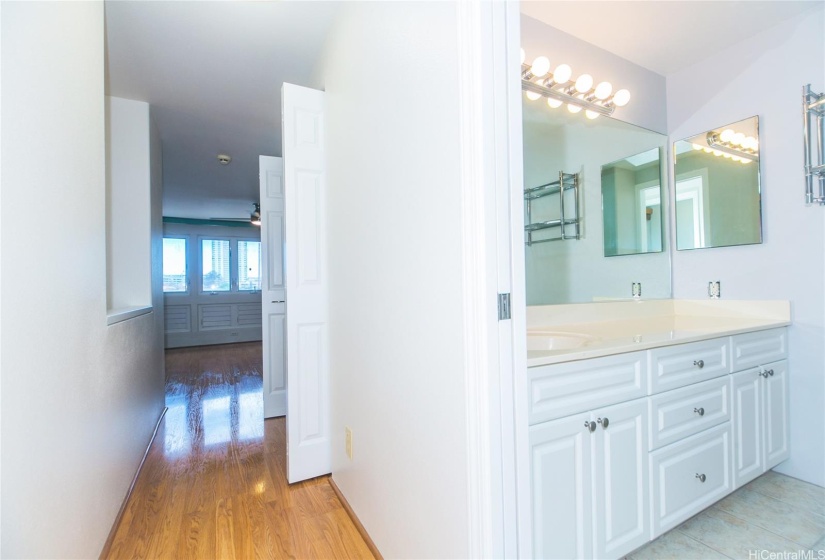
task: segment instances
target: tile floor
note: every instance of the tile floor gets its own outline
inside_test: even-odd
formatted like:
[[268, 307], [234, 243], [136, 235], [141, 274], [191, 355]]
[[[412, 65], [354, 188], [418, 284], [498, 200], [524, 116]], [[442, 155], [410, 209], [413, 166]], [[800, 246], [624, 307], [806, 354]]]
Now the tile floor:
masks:
[[774, 558], [825, 560], [825, 488], [769, 471], [706, 510], [628, 556], [628, 560], [698, 559], [709, 560], [730, 558], [740, 560], [767, 560]]

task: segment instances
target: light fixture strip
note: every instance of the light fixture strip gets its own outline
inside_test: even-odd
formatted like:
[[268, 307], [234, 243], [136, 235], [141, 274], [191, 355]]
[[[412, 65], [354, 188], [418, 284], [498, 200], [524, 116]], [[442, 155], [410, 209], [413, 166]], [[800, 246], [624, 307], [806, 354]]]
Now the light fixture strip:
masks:
[[606, 106], [591, 102], [585, 100], [568, 94], [558, 90], [546, 87], [531, 81], [522, 79], [522, 90], [529, 91], [567, 103], [579, 106], [586, 110], [590, 110], [606, 116], [611, 115], [615, 109], [614, 105]]
[[706, 139], [708, 146], [728, 154], [741, 157], [745, 156], [751, 159], [759, 157], [758, 151], [745, 148], [740, 148], [727, 142], [722, 141], [719, 137], [718, 133], [713, 132], [709, 132], [706, 137]]

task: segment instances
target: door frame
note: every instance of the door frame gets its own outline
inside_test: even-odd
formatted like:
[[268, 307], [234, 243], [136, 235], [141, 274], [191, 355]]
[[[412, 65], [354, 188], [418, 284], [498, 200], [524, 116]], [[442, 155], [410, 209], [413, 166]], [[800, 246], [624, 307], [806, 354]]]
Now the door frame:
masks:
[[[520, 69], [520, 11], [518, 2], [486, 2], [472, 0], [457, 3], [457, 19], [460, 140], [460, 172], [464, 329], [464, 365], [466, 392], [469, 529], [469, 557], [531, 557], [531, 532], [526, 389], [526, 301], [522, 201], [522, 151]], [[498, 294], [510, 294], [510, 320], [498, 320]]]

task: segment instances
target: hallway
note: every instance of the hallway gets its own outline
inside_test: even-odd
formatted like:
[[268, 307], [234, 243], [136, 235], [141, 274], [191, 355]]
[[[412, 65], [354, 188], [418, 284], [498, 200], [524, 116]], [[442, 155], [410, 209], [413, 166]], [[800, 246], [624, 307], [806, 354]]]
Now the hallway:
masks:
[[289, 486], [286, 481], [284, 417], [263, 421], [261, 386], [261, 342], [166, 350], [166, 414], [160, 426], [130, 500], [117, 529], [107, 558], [374, 558], [331, 487], [327, 476]]

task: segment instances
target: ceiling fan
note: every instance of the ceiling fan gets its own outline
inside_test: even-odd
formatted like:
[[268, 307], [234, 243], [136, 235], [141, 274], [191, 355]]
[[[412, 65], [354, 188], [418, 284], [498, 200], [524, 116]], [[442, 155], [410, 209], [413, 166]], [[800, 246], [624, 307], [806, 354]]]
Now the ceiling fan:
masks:
[[260, 207], [259, 203], [253, 203], [254, 209], [249, 218], [231, 218], [213, 217], [209, 220], [221, 221], [240, 222], [248, 222], [256, 226], [261, 226], [261, 220]]

